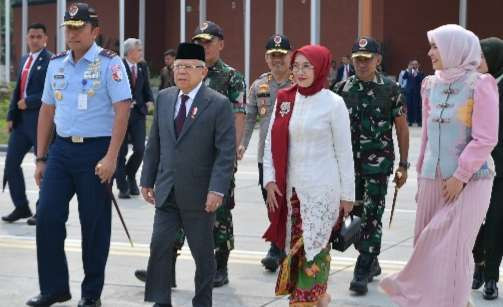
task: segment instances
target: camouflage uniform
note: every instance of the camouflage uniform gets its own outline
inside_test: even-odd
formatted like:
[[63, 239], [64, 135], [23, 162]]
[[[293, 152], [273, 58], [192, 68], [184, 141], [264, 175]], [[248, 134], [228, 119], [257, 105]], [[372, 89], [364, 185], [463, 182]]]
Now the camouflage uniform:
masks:
[[392, 131], [395, 117], [405, 115], [405, 101], [398, 85], [378, 72], [373, 81], [364, 82], [353, 76], [346, 80], [336, 84], [332, 90], [343, 97], [349, 110], [351, 125], [352, 143], [355, 165], [356, 198], [363, 206], [355, 207], [356, 214], [362, 215], [362, 223], [363, 237], [356, 247], [361, 253], [380, 254], [382, 231], [382, 217], [385, 206], [385, 198], [389, 176], [392, 172], [395, 158]]
[[[204, 81], [205, 85], [214, 90], [226, 96], [230, 100], [232, 107], [234, 113], [246, 113], [245, 90], [245, 84], [243, 76], [237, 71], [219, 59], [214, 65], [208, 68], [208, 74]], [[234, 245], [233, 226], [231, 210], [234, 206], [234, 195], [235, 179], [233, 175], [231, 182], [229, 191], [225, 196], [222, 206], [217, 209], [215, 226], [213, 232], [214, 233], [215, 247], [216, 252], [221, 251], [229, 251], [234, 249]], [[181, 250], [185, 236], [181, 234], [176, 244]], [[235, 171], [238, 169], [235, 166]]]

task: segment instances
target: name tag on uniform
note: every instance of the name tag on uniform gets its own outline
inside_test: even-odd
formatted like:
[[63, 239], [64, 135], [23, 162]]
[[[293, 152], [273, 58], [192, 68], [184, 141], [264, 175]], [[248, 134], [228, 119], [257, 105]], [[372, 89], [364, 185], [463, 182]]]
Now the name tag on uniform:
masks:
[[87, 94], [83, 93], [80, 93], [78, 96], [78, 109], [81, 110], [87, 110]]

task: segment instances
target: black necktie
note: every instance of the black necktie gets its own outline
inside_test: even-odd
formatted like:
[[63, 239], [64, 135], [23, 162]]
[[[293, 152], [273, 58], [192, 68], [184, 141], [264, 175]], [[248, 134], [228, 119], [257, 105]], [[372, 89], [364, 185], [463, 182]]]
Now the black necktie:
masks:
[[175, 119], [175, 123], [176, 137], [178, 138], [182, 130], [186, 117], [186, 103], [187, 101], [190, 97], [187, 95], [182, 95], [181, 98], [181, 102], [180, 106], [179, 111]]

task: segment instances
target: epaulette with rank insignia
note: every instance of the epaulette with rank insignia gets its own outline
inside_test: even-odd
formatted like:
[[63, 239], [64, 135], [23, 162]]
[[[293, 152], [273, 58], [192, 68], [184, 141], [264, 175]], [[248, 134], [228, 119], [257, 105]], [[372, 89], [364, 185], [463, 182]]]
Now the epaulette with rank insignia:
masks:
[[67, 51], [64, 51], [60, 52], [56, 54], [55, 54], [51, 57], [51, 61], [52, 60], [63, 57], [67, 55]]
[[99, 54], [100, 55], [111, 59], [112, 58], [118, 55], [117, 54], [115, 51], [107, 49], [103, 49]]
[[272, 73], [268, 72], [264, 72], [266, 73], [262, 73], [258, 78], [259, 79], [261, 79], [268, 76], [268, 75]]

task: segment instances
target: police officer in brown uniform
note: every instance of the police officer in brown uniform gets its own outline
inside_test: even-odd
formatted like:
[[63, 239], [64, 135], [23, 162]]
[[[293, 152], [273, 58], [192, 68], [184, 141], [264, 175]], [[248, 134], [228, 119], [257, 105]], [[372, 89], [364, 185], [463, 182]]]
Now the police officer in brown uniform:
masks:
[[[266, 45], [265, 59], [270, 71], [262, 74], [258, 79], [253, 82], [250, 88], [246, 109], [246, 121], [244, 137], [242, 142], [238, 149], [238, 159], [242, 158], [244, 153], [248, 147], [255, 125], [258, 118], [259, 124], [259, 141], [258, 145], [257, 158], [259, 174], [259, 184], [261, 188], [263, 198], [265, 203], [267, 196], [267, 191], [262, 187], [263, 181], [263, 166], [262, 162], [263, 158], [265, 141], [277, 93], [280, 89], [288, 87], [292, 85], [292, 75], [290, 69], [291, 47], [289, 39], [285, 35], [276, 34], [269, 38]], [[284, 255], [284, 253], [272, 243], [266, 256], [261, 261], [265, 268], [274, 273]]]

